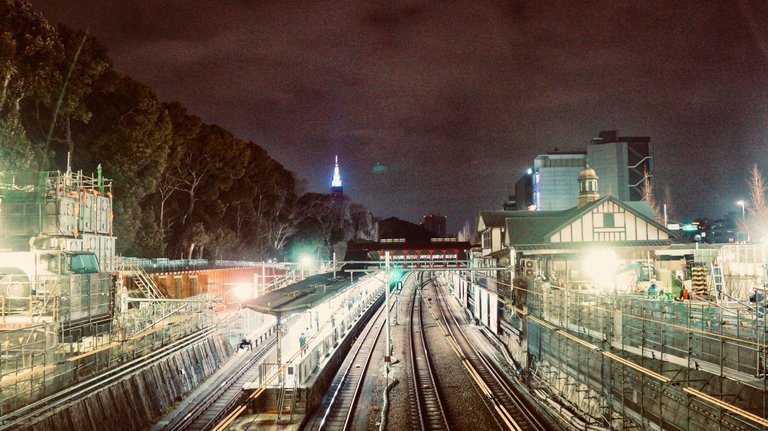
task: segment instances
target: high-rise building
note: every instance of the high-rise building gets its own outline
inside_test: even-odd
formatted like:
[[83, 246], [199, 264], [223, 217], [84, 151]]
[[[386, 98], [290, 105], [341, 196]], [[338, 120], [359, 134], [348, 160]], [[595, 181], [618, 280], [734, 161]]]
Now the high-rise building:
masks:
[[334, 196], [339, 196], [343, 195], [343, 188], [338, 159], [338, 154], [335, 157], [335, 165], [331, 185], [330, 194]]
[[650, 137], [626, 137], [618, 136], [617, 130], [601, 131], [597, 138], [593, 138], [587, 149], [587, 163], [592, 167], [600, 178], [601, 193], [605, 195], [610, 194], [622, 201], [642, 201], [644, 194], [644, 183], [647, 175], [649, 184], [652, 184], [653, 174], [653, 158]]
[[532, 177], [533, 193], [533, 208], [519, 208], [523, 209], [533, 209], [543, 211], [553, 211], [573, 208], [576, 204], [576, 197], [578, 193], [578, 180], [579, 174], [585, 166], [587, 156], [586, 152], [554, 152], [537, 156], [534, 160], [534, 165]]
[[526, 172], [515, 184], [515, 193], [503, 206], [503, 210], [531, 210], [536, 208], [533, 205], [533, 175], [534, 177], [533, 169], [529, 168]]
[[447, 218], [448, 217], [434, 214], [430, 214], [423, 216], [421, 226], [432, 233], [436, 237], [445, 237], [446, 235]]

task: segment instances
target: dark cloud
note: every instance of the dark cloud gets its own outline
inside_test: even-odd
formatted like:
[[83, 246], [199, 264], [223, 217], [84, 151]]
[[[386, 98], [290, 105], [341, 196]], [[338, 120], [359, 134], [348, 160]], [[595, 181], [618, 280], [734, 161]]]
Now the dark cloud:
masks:
[[618, 129], [622, 135], [649, 135], [655, 148], [657, 185], [670, 187], [680, 217], [717, 216], [735, 208], [733, 202], [747, 195], [745, 184], [751, 164], [767, 169], [768, 97], [768, 6], [762, 1], [714, 2], [616, 1], [606, 2], [538, 1], [453, 2], [399, 1], [388, 2], [158, 1], [79, 1], [32, 1], [50, 20], [89, 30], [109, 47], [117, 69], [154, 87], [165, 100], [179, 100], [206, 121], [222, 125], [243, 138], [259, 143], [317, 192], [328, 189], [334, 156], [339, 153], [346, 192], [381, 216], [393, 215], [416, 221], [427, 210], [445, 213], [453, 230], [481, 209], [497, 208], [535, 155], [557, 147], [563, 150], [581, 149], [602, 129]]

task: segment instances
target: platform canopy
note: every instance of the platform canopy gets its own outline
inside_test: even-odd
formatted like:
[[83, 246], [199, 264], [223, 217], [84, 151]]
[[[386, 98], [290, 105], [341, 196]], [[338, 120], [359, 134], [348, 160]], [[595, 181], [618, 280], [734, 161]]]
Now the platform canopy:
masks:
[[311, 309], [348, 289], [351, 285], [351, 280], [349, 276], [339, 274], [335, 279], [332, 272], [311, 276], [299, 282], [281, 289], [274, 290], [258, 297], [243, 301], [242, 306], [264, 314], [282, 315], [301, 312]]

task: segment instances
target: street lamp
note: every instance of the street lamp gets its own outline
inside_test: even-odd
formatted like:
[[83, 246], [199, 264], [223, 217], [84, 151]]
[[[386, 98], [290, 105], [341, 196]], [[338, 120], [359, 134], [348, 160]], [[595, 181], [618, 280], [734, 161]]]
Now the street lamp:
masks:
[[745, 202], [744, 200], [740, 200], [735, 203], [741, 207], [742, 217], [742, 223], [745, 223]]

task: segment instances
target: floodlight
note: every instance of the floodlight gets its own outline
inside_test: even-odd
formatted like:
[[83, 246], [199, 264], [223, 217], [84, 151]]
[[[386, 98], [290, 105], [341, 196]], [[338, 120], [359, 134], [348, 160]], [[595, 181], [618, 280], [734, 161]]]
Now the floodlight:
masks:
[[618, 260], [614, 251], [610, 250], [594, 250], [586, 255], [583, 261], [583, 267], [588, 278], [597, 282], [601, 288], [606, 289], [613, 288], [615, 284], [615, 278], [618, 265]]

